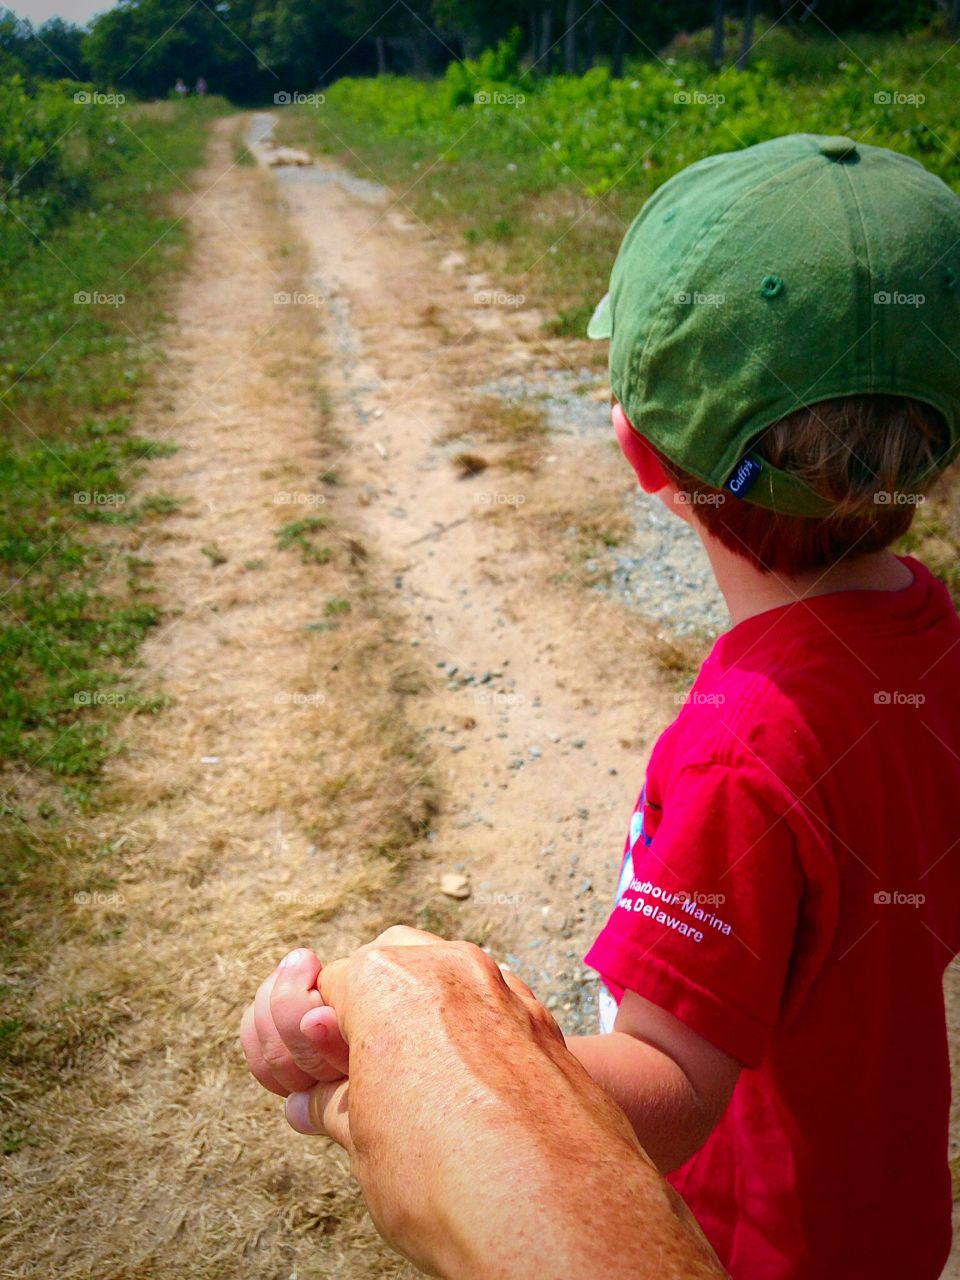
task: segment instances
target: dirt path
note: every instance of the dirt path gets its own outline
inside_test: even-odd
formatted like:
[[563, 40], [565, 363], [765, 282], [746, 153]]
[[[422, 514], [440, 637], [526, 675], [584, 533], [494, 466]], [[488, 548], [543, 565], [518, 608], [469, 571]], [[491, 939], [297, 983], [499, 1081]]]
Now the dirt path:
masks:
[[[151, 466], [149, 487], [178, 498], [180, 511], [143, 536], [168, 621], [145, 649], [142, 682], [170, 699], [159, 715], [131, 717], [111, 779], [116, 805], [99, 832], [114, 891], [77, 906], [97, 927], [66, 934], [54, 964], [78, 996], [105, 993], [90, 1080], [43, 1099], [33, 1141], [16, 1158], [19, 1195], [0, 1274], [107, 1280], [411, 1276], [375, 1239], [336, 1152], [288, 1141], [274, 1102], [248, 1084], [233, 1035], [240, 1008], [268, 961], [301, 941], [338, 954], [395, 917], [483, 940], [547, 997], [567, 1031], [594, 1024], [595, 987], [577, 962], [607, 910], [613, 869], [649, 746], [676, 710], [675, 669], [685, 659], [618, 602], [590, 590], [577, 534], [630, 487], [607, 439], [539, 437], [528, 470], [508, 470], [509, 448], [452, 438], [475, 386], [514, 372], [532, 378], [571, 357], [563, 344], [544, 345], [528, 314], [476, 304], [477, 291], [492, 288], [422, 226], [398, 215], [375, 187], [320, 165], [261, 171], [233, 165], [235, 120], [218, 123], [189, 214], [196, 247], [155, 391], [138, 413], [137, 434], [176, 442], [178, 453]], [[466, 875], [471, 896], [460, 903], [438, 892], [441, 874]], [[491, 465], [465, 480], [454, 459], [468, 445]], [[255, 139], [270, 129], [263, 117], [253, 119]]]

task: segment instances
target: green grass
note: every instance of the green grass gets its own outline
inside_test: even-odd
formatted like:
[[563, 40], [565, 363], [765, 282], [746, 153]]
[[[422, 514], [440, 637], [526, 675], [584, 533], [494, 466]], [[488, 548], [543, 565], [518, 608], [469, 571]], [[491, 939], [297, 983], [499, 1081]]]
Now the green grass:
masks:
[[[750, 69], [711, 71], [700, 60], [705, 42], [700, 36], [678, 40], [666, 58], [635, 65], [621, 81], [599, 67], [583, 76], [536, 79], [521, 71], [501, 85], [485, 77], [485, 63], [454, 64], [444, 80], [426, 81], [395, 77], [337, 82], [328, 89], [323, 110], [293, 107], [282, 116], [284, 138], [324, 150], [361, 176], [387, 184], [400, 211], [413, 214], [448, 242], [468, 244], [480, 266], [495, 272], [498, 286], [544, 309], [551, 329], [564, 336], [583, 336], [593, 304], [603, 293], [622, 234], [646, 198], [677, 170], [711, 153], [735, 149], [792, 131], [843, 133], [908, 152], [952, 184], [960, 185], [960, 125], [955, 110], [957, 51], [944, 39], [917, 32], [908, 42], [896, 37], [852, 36], [844, 43], [826, 36], [799, 36], [779, 27], [759, 39]], [[924, 94], [922, 106], [876, 102], [877, 93]], [[474, 102], [475, 92], [524, 98], [518, 105]], [[706, 101], [676, 101], [702, 94]]]
[[304, 562], [310, 562], [322, 565], [328, 563], [333, 555], [331, 547], [318, 542], [316, 535], [329, 527], [329, 521], [324, 517], [312, 516], [283, 525], [276, 533], [277, 542], [280, 549], [298, 548]]
[[[190, 103], [185, 108], [121, 106], [108, 128], [124, 141], [122, 152], [41, 237], [34, 237], [10, 267], [0, 288], [4, 319], [0, 340], [0, 563], [3, 575], [0, 645], [0, 757], [69, 780], [83, 796], [111, 747], [112, 724], [119, 708], [129, 710], [136, 697], [125, 683], [143, 637], [160, 619], [150, 591], [148, 567], [130, 555], [127, 526], [177, 508], [175, 496], [155, 495], [135, 504], [128, 491], [146, 461], [172, 452], [169, 441], [140, 439], [131, 433], [128, 411], [152, 364], [149, 346], [162, 322], [165, 291], [171, 269], [185, 261], [185, 229], [170, 207], [169, 195], [186, 189], [176, 174], [187, 175], [200, 161], [207, 122], [223, 105]], [[113, 302], [76, 302], [77, 294], [112, 296]]]
[[[202, 157], [207, 123], [224, 105], [211, 103], [122, 108], [103, 132], [125, 140], [108, 166], [94, 167], [37, 237], [23, 236], [16, 256], [7, 256], [1, 294], [4, 321], [0, 335], [0, 564], [3, 580], [0, 616], [0, 760], [7, 766], [0, 806], [0, 901], [6, 923], [0, 939], [0, 964], [5, 972], [27, 972], [59, 940], [77, 929], [104, 931], [104, 938], [123, 926], [123, 915], [85, 916], [74, 908], [75, 893], [113, 890], [105, 865], [111, 851], [97, 846], [79, 820], [96, 802], [101, 765], [117, 744], [117, 718], [126, 712], [157, 713], [166, 700], [138, 690], [133, 680], [140, 642], [161, 619], [152, 588], [151, 563], [136, 553], [136, 525], [177, 509], [176, 496], [156, 494], [134, 502], [130, 486], [149, 460], [173, 453], [171, 442], [138, 438], [131, 429], [129, 411], [155, 360], [149, 346], [158, 335], [172, 272], [186, 261], [186, 231], [170, 201]], [[29, 986], [3, 987], [12, 1015], [0, 1027], [0, 1078], [8, 1101], [51, 1085], [110, 1033], [116, 1016], [102, 994], [62, 1000], [52, 1021], [41, 1024], [30, 1014]], [[12, 1122], [0, 1131], [3, 1152], [15, 1151], [30, 1135]], [[77, 292], [126, 295], [120, 305], [74, 302]], [[0, 225], [0, 243], [7, 243], [14, 232]]]

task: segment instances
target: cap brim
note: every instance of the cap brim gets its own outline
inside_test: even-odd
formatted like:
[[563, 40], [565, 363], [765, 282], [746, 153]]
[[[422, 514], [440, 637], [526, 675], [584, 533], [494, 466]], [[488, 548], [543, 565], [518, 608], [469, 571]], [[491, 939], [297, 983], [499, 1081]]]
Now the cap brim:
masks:
[[609, 339], [612, 334], [612, 316], [608, 292], [597, 305], [587, 327], [587, 336], [592, 339]]

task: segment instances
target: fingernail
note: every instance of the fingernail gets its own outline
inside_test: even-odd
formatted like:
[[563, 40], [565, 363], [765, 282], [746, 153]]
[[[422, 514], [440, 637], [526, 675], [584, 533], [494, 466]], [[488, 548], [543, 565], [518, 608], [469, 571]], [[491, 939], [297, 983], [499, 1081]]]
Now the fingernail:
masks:
[[311, 1122], [309, 1113], [310, 1097], [308, 1092], [291, 1093], [286, 1099], [285, 1114], [287, 1121], [295, 1131], [305, 1134], [316, 1134], [318, 1131]]
[[297, 964], [303, 957], [305, 953], [302, 949], [297, 949], [287, 954], [281, 961], [279, 967], [290, 967]]
[[321, 1006], [320, 1008], [308, 1010], [303, 1016], [300, 1023], [300, 1031], [305, 1035], [309, 1035], [316, 1043], [326, 1039], [327, 1031], [325, 1023], [325, 1007]]

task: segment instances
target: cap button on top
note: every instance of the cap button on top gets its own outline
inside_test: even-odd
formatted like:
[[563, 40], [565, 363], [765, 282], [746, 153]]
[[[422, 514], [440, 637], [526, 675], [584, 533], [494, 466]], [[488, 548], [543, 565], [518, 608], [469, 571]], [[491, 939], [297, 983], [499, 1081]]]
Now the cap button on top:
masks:
[[821, 154], [833, 160], [841, 160], [853, 157], [858, 154], [857, 143], [852, 139], [842, 136], [835, 136], [824, 139], [819, 148]]

